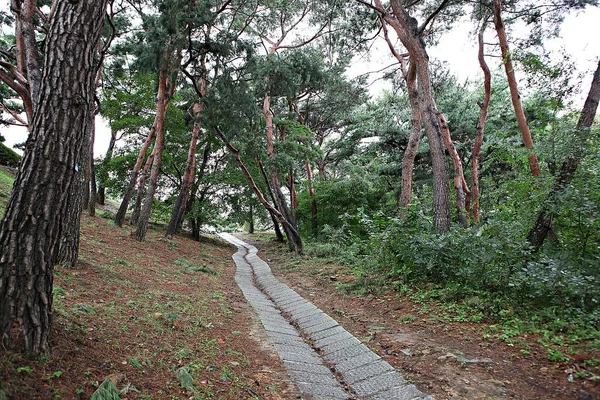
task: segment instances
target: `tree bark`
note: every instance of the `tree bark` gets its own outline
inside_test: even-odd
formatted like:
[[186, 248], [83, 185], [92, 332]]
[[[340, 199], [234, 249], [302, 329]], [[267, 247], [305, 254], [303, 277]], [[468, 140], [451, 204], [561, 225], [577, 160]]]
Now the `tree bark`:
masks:
[[[220, 128], [216, 127], [215, 129], [218, 135], [223, 141], [230, 152], [233, 154], [240, 169], [249, 182], [251, 188], [254, 192], [261, 204], [273, 215], [275, 215], [286, 229], [290, 230], [291, 234], [295, 235], [299, 238], [299, 235], [295, 227], [290, 224], [289, 220], [285, 218], [283, 214], [280, 212], [267, 201], [258, 187], [249, 171], [241, 158], [239, 150], [234, 147], [226, 138]], [[302, 255], [302, 247], [297, 247], [296, 250], [298, 254]]]
[[478, 60], [484, 76], [484, 99], [480, 106], [480, 111], [479, 118], [476, 130], [476, 136], [473, 148], [471, 166], [472, 194], [472, 213], [474, 223], [479, 224], [481, 220], [480, 203], [479, 164], [479, 157], [483, 142], [484, 133], [491, 96], [491, 72], [485, 60], [484, 47], [484, 33], [487, 25], [485, 21], [481, 21], [483, 22], [478, 34]]
[[309, 196], [311, 199], [311, 229], [314, 237], [316, 236], [318, 231], [318, 212], [317, 205], [316, 196], [314, 188], [314, 180], [311, 163], [308, 161], [306, 161], [306, 169], [307, 173], [308, 185]]
[[467, 227], [467, 221], [468, 213], [466, 203], [466, 197], [470, 192], [466, 184], [462, 165], [462, 161], [452, 142], [448, 125], [444, 115], [436, 109], [436, 113], [442, 134], [442, 138], [452, 160], [454, 168], [453, 176], [453, 180], [456, 196], [456, 206], [459, 223], [465, 228]]
[[175, 56], [170, 53], [169, 45], [167, 44], [159, 76], [159, 84], [157, 100], [157, 106], [155, 119], [156, 135], [154, 154], [150, 175], [150, 180], [134, 236], [137, 241], [144, 241], [148, 227], [150, 214], [153, 204], [154, 197], [158, 183], [158, 179], [164, 146], [165, 139], [164, 134], [164, 123], [168, 106], [175, 89], [177, 73], [179, 69], [180, 59], [180, 52]]
[[534, 146], [530, 130], [522, 106], [518, 89], [516, 77], [509, 48], [507, 36], [505, 30], [504, 24], [501, 17], [501, 0], [494, 0], [493, 8], [494, 10], [494, 21], [499, 41], [503, 59], [504, 66], [508, 82], [511, 95], [511, 99], [515, 113], [522, 136], [525, 147], [530, 151], [528, 158], [532, 175], [537, 177], [541, 174], [538, 160], [534, 150]]
[[533, 247], [537, 250], [541, 247], [552, 228], [554, 213], [551, 206], [560, 195], [566, 190], [573, 178], [583, 155], [583, 150], [586, 142], [590, 134], [590, 129], [593, 123], [597, 110], [600, 99], [600, 60], [593, 77], [592, 83], [589, 91], [576, 127], [576, 144], [575, 149], [566, 159], [562, 164], [560, 168], [547, 198], [542, 207], [535, 224], [530, 231], [527, 238]]
[[92, 217], [94, 217], [96, 208], [97, 200], [96, 171], [95, 170], [93, 149], [95, 138], [95, 121], [92, 121], [91, 137], [89, 155], [89, 184], [90, 192], [89, 190], [88, 210], [88, 214]]
[[194, 178], [196, 167], [196, 151], [198, 139], [200, 131], [200, 123], [199, 119], [202, 113], [203, 106], [199, 103], [194, 104], [194, 113], [195, 121], [189, 148], [186, 167], [179, 194], [175, 203], [169, 224], [166, 233], [166, 237], [171, 238], [178, 230], [181, 225], [186, 204], [189, 197], [190, 191]]
[[448, 179], [448, 168], [444, 151], [435, 105], [433, 98], [429, 68], [429, 57], [426, 51], [421, 29], [417, 26], [417, 21], [410, 16], [399, 0], [391, 0], [391, 6], [394, 14], [387, 13], [379, 0], [376, 0], [376, 4], [386, 22], [394, 29], [403, 45], [407, 50], [415, 67], [418, 92], [417, 96], [422, 123], [429, 142], [430, 151], [432, 159], [433, 181], [433, 198], [434, 225], [439, 232], [446, 232], [450, 230], [449, 205], [450, 201]]
[[95, 66], [94, 57], [104, 18], [107, 0], [81, 0], [75, 3], [64, 1], [58, 3], [55, 17], [50, 24], [44, 57], [44, 71], [40, 86], [39, 102], [31, 123], [31, 132], [0, 230], [0, 336], [5, 346], [16, 346], [25, 354], [36, 357], [47, 352], [52, 324], [52, 287], [54, 263], [62, 234], [74, 226], [66, 226], [65, 222], [73, 224], [78, 228], [81, 208], [76, 205], [83, 191], [74, 189], [83, 182], [81, 166], [87, 165], [93, 103]]
[[152, 152], [146, 161], [143, 169], [139, 176], [136, 196], [129, 224], [130, 225], [134, 226], [138, 224], [141, 211], [142, 203], [146, 193], [146, 180], [149, 174], [150, 169], [153, 163], [155, 153], [153, 148]]
[[[105, 183], [108, 178], [108, 174], [103, 170], [99, 177], [97, 199], [98, 197], [98, 204], [105, 205]], [[117, 132], [111, 129], [111, 137], [107, 151], [102, 163], [104, 167], [112, 158], [113, 153], [116, 142], [116, 138]]]
[[154, 123], [139, 153], [135, 164], [130, 176], [130, 179], [128, 187], [115, 217], [115, 223], [117, 226], [121, 227], [125, 218], [129, 203], [134, 192], [139, 173], [147, 152], [154, 139], [156, 128]]

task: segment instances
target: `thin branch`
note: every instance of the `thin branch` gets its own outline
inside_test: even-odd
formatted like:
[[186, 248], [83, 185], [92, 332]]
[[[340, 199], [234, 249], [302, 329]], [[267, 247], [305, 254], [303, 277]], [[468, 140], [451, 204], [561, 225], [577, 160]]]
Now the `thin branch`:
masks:
[[419, 28], [419, 34], [422, 34], [425, 30], [426, 29], [428, 24], [444, 9], [449, 2], [451, 0], [443, 0], [442, 2], [435, 11], [431, 14], [429, 16]]

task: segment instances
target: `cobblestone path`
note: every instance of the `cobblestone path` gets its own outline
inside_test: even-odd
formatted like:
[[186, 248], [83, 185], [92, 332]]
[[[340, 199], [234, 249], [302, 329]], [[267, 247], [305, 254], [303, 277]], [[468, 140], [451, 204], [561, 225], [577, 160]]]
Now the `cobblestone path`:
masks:
[[244, 295], [257, 314], [272, 344], [304, 399], [334, 400], [343, 399], [388, 400], [433, 400], [404, 379], [394, 368], [343, 328], [332, 318], [277, 279], [272, 273], [268, 264], [257, 256], [258, 249], [229, 234], [222, 233], [221, 237], [236, 246], [238, 250], [232, 257], [237, 267], [235, 278]]

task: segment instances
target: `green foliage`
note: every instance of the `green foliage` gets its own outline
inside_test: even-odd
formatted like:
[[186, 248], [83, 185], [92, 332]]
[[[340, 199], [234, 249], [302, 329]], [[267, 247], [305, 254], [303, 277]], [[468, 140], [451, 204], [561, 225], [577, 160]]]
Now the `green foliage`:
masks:
[[189, 368], [186, 366], [179, 368], [176, 372], [176, 377], [179, 379], [181, 388], [189, 392], [193, 393], [197, 391], [193, 383], [193, 377], [190, 375]]
[[94, 392], [90, 398], [90, 400], [120, 400], [119, 391], [113, 381], [110, 378], [106, 378]]
[[17, 168], [21, 159], [21, 156], [5, 145], [0, 142], [0, 165], [3, 165]]

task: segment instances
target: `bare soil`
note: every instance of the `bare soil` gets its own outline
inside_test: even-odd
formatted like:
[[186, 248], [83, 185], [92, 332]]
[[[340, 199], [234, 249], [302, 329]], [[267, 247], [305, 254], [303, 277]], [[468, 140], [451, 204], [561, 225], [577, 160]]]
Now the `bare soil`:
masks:
[[[242, 239], [255, 245], [259, 250], [259, 255], [269, 263], [277, 277], [338, 321], [343, 327], [365, 342], [371, 349], [380, 355], [420, 389], [438, 399], [571, 399], [584, 400], [600, 399], [600, 384], [596, 378], [600, 373], [597, 363], [600, 354], [582, 343], [574, 349], [569, 362], [551, 362], [548, 358], [548, 349], [538, 342], [538, 337], [521, 335], [507, 342], [499, 340], [488, 334], [494, 327], [489, 323], [449, 322], [443, 317], [444, 312], [432, 304], [415, 304], [397, 292], [383, 288], [378, 293], [366, 296], [344, 295], [339, 289], [340, 283], [351, 283], [355, 278], [347, 267], [308, 258], [291, 256], [286, 246], [265, 239], [269, 235], [240, 235]], [[588, 378], [576, 378], [583, 372]], [[574, 378], [570, 383], [569, 375]]]

